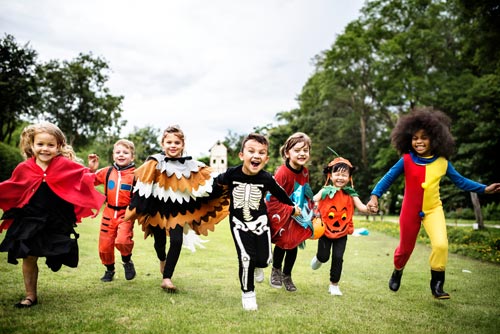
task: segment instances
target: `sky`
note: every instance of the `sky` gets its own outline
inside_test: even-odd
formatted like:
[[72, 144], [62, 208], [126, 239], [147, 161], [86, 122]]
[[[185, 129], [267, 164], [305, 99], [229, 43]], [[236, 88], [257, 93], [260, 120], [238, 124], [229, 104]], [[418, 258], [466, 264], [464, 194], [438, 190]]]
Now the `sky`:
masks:
[[122, 118], [129, 122], [122, 132], [123, 137], [136, 128], [151, 126], [162, 130], [170, 125], [179, 125], [186, 135], [186, 153], [195, 157], [207, 156], [210, 148], [229, 134], [247, 134], [257, 127], [277, 124], [276, 113], [298, 108], [297, 98], [307, 80], [314, 73], [313, 58], [331, 47], [348, 23], [358, 18], [365, 0], [257, 0], [249, 1], [227, 0], [65, 0], [0, 0], [0, 29], [3, 37], [10, 33], [21, 46], [26, 43], [37, 52], [39, 63], [51, 60], [71, 61], [81, 53], [91, 53], [106, 60], [111, 70], [107, 84], [111, 94], [124, 96]]

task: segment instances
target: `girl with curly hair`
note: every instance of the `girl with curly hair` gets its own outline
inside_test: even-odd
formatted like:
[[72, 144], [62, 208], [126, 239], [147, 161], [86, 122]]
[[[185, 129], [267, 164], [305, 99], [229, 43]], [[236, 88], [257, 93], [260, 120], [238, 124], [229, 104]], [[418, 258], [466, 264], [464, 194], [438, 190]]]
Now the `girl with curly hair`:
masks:
[[17, 165], [9, 179], [0, 183], [0, 209], [4, 212], [1, 218], [0, 233], [6, 228], [6, 234], [0, 245], [0, 252], [7, 252], [7, 263], [18, 264], [18, 260], [22, 258], [22, 270], [25, 289], [25, 297], [13, 306], [17, 308], [28, 308], [38, 304], [38, 295], [37, 286], [39, 272], [38, 259], [44, 256], [46, 265], [55, 273], [64, 265], [73, 268], [77, 267], [79, 261], [78, 238], [75, 227], [83, 218], [97, 215], [106, 198], [93, 188], [95, 176], [90, 169], [79, 163], [72, 147], [67, 144], [65, 135], [56, 125], [48, 122], [44, 122], [24, 127], [20, 139], [20, 149], [26, 160]]
[[421, 224], [423, 225], [430, 239], [432, 248], [430, 257], [431, 277], [430, 286], [433, 297], [440, 299], [449, 299], [450, 295], [443, 290], [445, 279], [445, 273], [448, 257], [448, 243], [445, 218], [439, 191], [439, 183], [444, 176], [449, 177], [454, 184], [463, 191], [490, 194], [500, 192], [500, 183], [494, 183], [488, 186], [476, 182], [466, 178], [459, 174], [448, 160], [454, 151], [454, 140], [450, 131], [451, 120], [445, 113], [430, 108], [417, 108], [408, 114], [400, 118], [391, 134], [392, 143], [402, 157], [383, 177], [377, 184], [371, 194], [371, 198], [367, 205], [371, 212], [378, 212], [378, 199], [401, 174], [405, 174], [405, 191], [400, 216], [400, 242], [394, 253], [394, 269], [389, 282], [389, 288], [395, 292], [399, 289], [403, 270], [413, 251]]

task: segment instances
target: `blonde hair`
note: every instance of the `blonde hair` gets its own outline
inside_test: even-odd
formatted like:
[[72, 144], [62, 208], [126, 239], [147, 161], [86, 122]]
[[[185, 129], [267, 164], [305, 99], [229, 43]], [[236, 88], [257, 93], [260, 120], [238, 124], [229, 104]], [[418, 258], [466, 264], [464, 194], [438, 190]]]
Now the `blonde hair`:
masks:
[[33, 124], [25, 127], [22, 132], [20, 138], [20, 142], [19, 146], [22, 154], [26, 159], [34, 157], [34, 153], [32, 147], [34, 144], [34, 139], [35, 135], [42, 133], [46, 133], [53, 136], [56, 140], [57, 144], [58, 153], [63, 156], [74, 161], [79, 161], [76, 156], [75, 152], [71, 146], [67, 144], [65, 135], [55, 124], [48, 122], [42, 122], [37, 124]]
[[121, 145], [125, 147], [131, 151], [132, 156], [135, 156], [135, 146], [133, 142], [129, 140], [125, 139], [118, 139], [120, 140], [116, 141], [113, 147], [115, 148], [117, 145]]
[[299, 143], [303, 143], [310, 148], [311, 148], [312, 144], [312, 142], [309, 136], [304, 133], [300, 132], [296, 132], [289, 137], [284, 144], [280, 149], [280, 154], [283, 159], [283, 160], [287, 160], [286, 155], [287, 152], [292, 149], [295, 145]]
[[[173, 126], [168, 126], [163, 132], [160, 142], [160, 144], [163, 144], [163, 141], [168, 134], [173, 134], [181, 140], [183, 144], [184, 147], [185, 143], [185, 137], [184, 132], [180, 129], [179, 125], [171, 125]], [[181, 154], [185, 153], [183, 149]]]

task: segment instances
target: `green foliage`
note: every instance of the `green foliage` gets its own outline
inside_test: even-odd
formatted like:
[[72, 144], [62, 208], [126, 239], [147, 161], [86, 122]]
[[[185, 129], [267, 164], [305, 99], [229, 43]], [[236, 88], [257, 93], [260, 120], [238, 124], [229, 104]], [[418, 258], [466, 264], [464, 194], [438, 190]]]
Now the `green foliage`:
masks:
[[125, 125], [127, 121], [120, 121], [123, 96], [112, 96], [106, 86], [108, 78], [109, 67], [106, 61], [91, 54], [81, 54], [72, 61], [60, 62], [53, 60], [38, 67], [38, 75], [40, 82], [40, 88], [42, 96], [41, 105], [41, 117], [58, 125], [65, 134], [70, 145], [77, 147], [85, 146], [97, 138], [118, 136], [121, 128]]
[[44, 120], [51, 121], [60, 127], [67, 137], [68, 141], [76, 150], [80, 150], [89, 145], [95, 140], [108, 137], [117, 138], [121, 129], [127, 122], [121, 119], [121, 104], [124, 97], [112, 95], [106, 85], [108, 78], [109, 67], [106, 61], [91, 54], [81, 54], [72, 61], [64, 61], [52, 60], [44, 64], [37, 64], [37, 52], [33, 50], [27, 45], [19, 46], [12, 35], [7, 35], [0, 40], [0, 112], [2, 116], [0, 120], [0, 140], [4, 142], [11, 142], [13, 133], [20, 127], [22, 120], [33, 122]]
[[[497, 5], [492, 2], [422, 0], [381, 0], [365, 2], [360, 18], [348, 24], [329, 49], [321, 52], [314, 59], [316, 69], [305, 83], [298, 98], [299, 108], [279, 113], [277, 119], [283, 123], [270, 131], [272, 143], [281, 143], [284, 137], [296, 131], [306, 132], [313, 140], [310, 164], [312, 187], [319, 187], [323, 181], [321, 169], [332, 157], [326, 147], [330, 146], [347, 158], [358, 168], [354, 177], [356, 189], [365, 200], [375, 184], [399, 158], [396, 152], [391, 146], [389, 136], [398, 118], [416, 106], [432, 106], [445, 112], [452, 118], [452, 131], [456, 138], [457, 155], [452, 159], [456, 169], [469, 178], [486, 184], [498, 182], [496, 172], [500, 157], [496, 152], [500, 152], [500, 88], [499, 44], [495, 40], [500, 34]], [[449, 211], [472, 206], [469, 194], [458, 189], [448, 181], [442, 183], [442, 198]], [[402, 177], [391, 189], [393, 194], [402, 194], [404, 181]], [[485, 196], [480, 200], [484, 204], [499, 202], [499, 196]], [[398, 196], [392, 196], [391, 211], [396, 210]]]
[[483, 206], [482, 207], [482, 211], [484, 219], [489, 220], [496, 221], [500, 221], [500, 203], [489, 203]]
[[228, 167], [236, 166], [242, 163], [239, 158], [239, 154], [241, 146], [243, 140], [247, 134], [239, 134], [232, 132], [230, 129], [223, 142], [227, 149], [227, 159], [228, 159], [227, 163]]
[[21, 124], [24, 116], [32, 115], [38, 100], [37, 89], [37, 80], [35, 76], [37, 52], [31, 49], [28, 44], [22, 46], [18, 45], [12, 35], [5, 34], [5, 38], [0, 38], [0, 140], [2, 142], [9, 142], [12, 138], [13, 133]]
[[160, 143], [161, 130], [152, 126], [147, 126], [143, 128], [134, 127], [133, 131], [126, 137], [133, 142], [135, 146], [135, 162], [136, 166], [140, 166], [146, 160], [148, 156], [161, 152], [162, 150]]
[[6, 180], [11, 177], [12, 172], [17, 165], [24, 160], [18, 149], [0, 142], [0, 181]]
[[469, 208], [456, 208], [455, 210], [450, 212], [446, 213], [446, 218], [457, 220], [461, 219], [465, 219], [474, 220], [475, 216], [473, 209]]

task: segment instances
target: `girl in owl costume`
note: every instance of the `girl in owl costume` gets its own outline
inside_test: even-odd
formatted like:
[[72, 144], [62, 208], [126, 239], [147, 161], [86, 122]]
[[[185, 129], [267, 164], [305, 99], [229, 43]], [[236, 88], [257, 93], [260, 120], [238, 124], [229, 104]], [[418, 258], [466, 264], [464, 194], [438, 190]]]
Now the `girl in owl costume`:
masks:
[[[187, 156], [183, 156], [184, 148], [184, 134], [178, 126], [170, 126], [164, 131], [161, 142], [164, 152], [150, 156], [145, 163], [135, 171], [136, 183], [130, 205], [125, 216], [126, 220], [137, 220], [145, 234], [145, 238], [152, 234], [154, 238], [154, 246], [157, 256], [160, 261], [160, 271], [163, 276], [161, 287], [169, 292], [175, 292], [176, 288], [171, 280], [182, 249], [183, 239], [183, 231], [191, 228], [197, 234], [207, 235], [208, 231], [213, 231], [215, 225], [227, 216], [229, 204], [228, 197], [223, 188], [216, 185], [213, 180], [216, 175], [210, 167]], [[167, 235], [171, 238], [168, 253], [166, 252]]]

